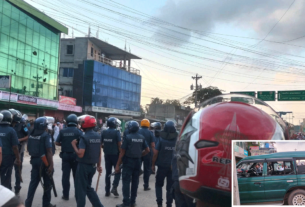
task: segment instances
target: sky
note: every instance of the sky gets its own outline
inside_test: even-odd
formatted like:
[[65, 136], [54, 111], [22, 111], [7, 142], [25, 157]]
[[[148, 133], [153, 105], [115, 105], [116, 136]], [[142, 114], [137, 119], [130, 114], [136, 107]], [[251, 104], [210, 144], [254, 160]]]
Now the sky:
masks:
[[[141, 105], [145, 105], [150, 103], [151, 98], [156, 97], [163, 99], [177, 99], [183, 102], [191, 94], [190, 85], [195, 84], [192, 77], [197, 74], [203, 76], [199, 81], [202, 87], [215, 86], [227, 93], [231, 91], [267, 91], [290, 90], [305, 90], [305, 52], [305, 28], [304, 24], [305, 4], [304, 0], [267, 0], [263, 1], [249, 0], [223, 0], [156, 0], [152, 1], [134, 0], [24, 0], [65, 25], [69, 28], [69, 35], [63, 36], [67, 38], [76, 37], [82, 37], [88, 34], [89, 24], [91, 29], [91, 36], [96, 36], [105, 41], [123, 49], [126, 45], [128, 51], [142, 58], [141, 60], [133, 60], [131, 66], [140, 70], [142, 78], [142, 86]], [[305, 117], [305, 102], [276, 102], [266, 102], [277, 111], [292, 111], [294, 118], [290, 115], [283, 118], [298, 125]]]
[[300, 142], [294, 141], [296, 142], [279, 142], [275, 143], [275, 148], [277, 148], [277, 152], [281, 152], [298, 151], [305, 151], [305, 142]]

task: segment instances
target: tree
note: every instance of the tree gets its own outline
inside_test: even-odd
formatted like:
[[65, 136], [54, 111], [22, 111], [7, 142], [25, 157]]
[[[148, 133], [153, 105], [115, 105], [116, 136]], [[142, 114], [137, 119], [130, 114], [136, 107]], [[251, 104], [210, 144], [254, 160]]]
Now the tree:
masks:
[[142, 105], [140, 105], [140, 110], [141, 114], [145, 114], [145, 111]]
[[181, 104], [179, 100], [174, 100], [176, 99], [172, 100], [167, 99], [164, 104], [172, 105], [180, 107], [181, 105]]
[[161, 99], [157, 97], [155, 98], [151, 98], [151, 104], [163, 104], [164, 101]]
[[[197, 91], [197, 100], [200, 104], [201, 103], [211, 98], [222, 94], [223, 90], [218, 89], [217, 87], [209, 86], [210, 87], [203, 88]], [[193, 104], [195, 103], [195, 99], [196, 93], [195, 90], [192, 95], [192, 96], [187, 99], [186, 100], [183, 104], [188, 105]]]

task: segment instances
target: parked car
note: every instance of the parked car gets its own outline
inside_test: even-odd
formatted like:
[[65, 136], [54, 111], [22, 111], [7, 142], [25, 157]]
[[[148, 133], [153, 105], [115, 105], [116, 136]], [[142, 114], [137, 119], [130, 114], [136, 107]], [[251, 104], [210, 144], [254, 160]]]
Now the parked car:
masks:
[[[284, 152], [247, 157], [243, 159], [236, 165], [239, 189], [240, 199], [241, 203], [257, 203], [262, 202], [283, 201], [287, 204], [292, 205], [305, 205], [305, 151], [300, 151], [298, 152]], [[263, 164], [263, 169], [260, 173], [257, 169], [257, 164]]]

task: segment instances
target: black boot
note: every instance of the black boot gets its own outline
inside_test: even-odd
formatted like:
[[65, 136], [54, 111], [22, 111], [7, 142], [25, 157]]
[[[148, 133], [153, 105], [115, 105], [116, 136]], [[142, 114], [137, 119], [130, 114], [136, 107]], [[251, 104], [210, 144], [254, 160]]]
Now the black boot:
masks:
[[65, 200], [69, 200], [69, 197], [62, 196], [62, 199]]
[[144, 187], [144, 191], [148, 191], [152, 189], [148, 187]]
[[115, 187], [113, 186], [111, 190], [111, 193], [116, 197], [120, 196], [119, 195], [117, 191], [117, 187]]
[[110, 196], [110, 192], [106, 192], [105, 196], [108, 197]]

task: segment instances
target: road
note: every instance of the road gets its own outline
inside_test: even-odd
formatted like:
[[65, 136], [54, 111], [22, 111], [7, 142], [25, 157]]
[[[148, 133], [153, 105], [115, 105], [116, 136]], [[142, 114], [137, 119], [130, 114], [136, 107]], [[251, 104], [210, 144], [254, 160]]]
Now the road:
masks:
[[[71, 185], [70, 194], [70, 201], [65, 201], [61, 199], [62, 193], [61, 176], [62, 178], [61, 163], [61, 158], [59, 158], [59, 149], [57, 149], [54, 158], [54, 168], [55, 170], [54, 175], [54, 179], [57, 191], [58, 196], [56, 199], [52, 191], [52, 198], [51, 203], [57, 205], [57, 207], [76, 206], [76, 202], [74, 198], [74, 186], [72, 177], [71, 173], [70, 181]], [[151, 191], [143, 191], [143, 176], [140, 177], [137, 200], [136, 201], [138, 207], [148, 207], [157, 206], [156, 202], [155, 189], [155, 177], [153, 174], [150, 178], [150, 183]], [[104, 171], [101, 177], [98, 191], [98, 195], [102, 203], [106, 207], [114, 207], [118, 204], [122, 204], [122, 183], [120, 182], [118, 189], [120, 195], [117, 199], [112, 195], [109, 197], [105, 197], [105, 169], [103, 165], [103, 169]], [[26, 198], [30, 179], [31, 164], [29, 163], [30, 159], [29, 155], [26, 153], [23, 164], [23, 168], [22, 173], [24, 183], [22, 184], [22, 188], [20, 193], [20, 197], [23, 202]], [[40, 184], [37, 188], [32, 207], [42, 207], [42, 198], [43, 190]], [[95, 188], [97, 180], [97, 172], [93, 179], [92, 185]], [[13, 169], [12, 186], [14, 186], [15, 178]], [[164, 185], [163, 195], [163, 199], [167, 198], [166, 197], [165, 187]], [[86, 206], [92, 206], [87, 198]], [[163, 201], [163, 205], [165, 205], [165, 201]], [[105, 163], [103, 159], [102, 161], [103, 164]], [[173, 203], [173, 207], [175, 206]]]

